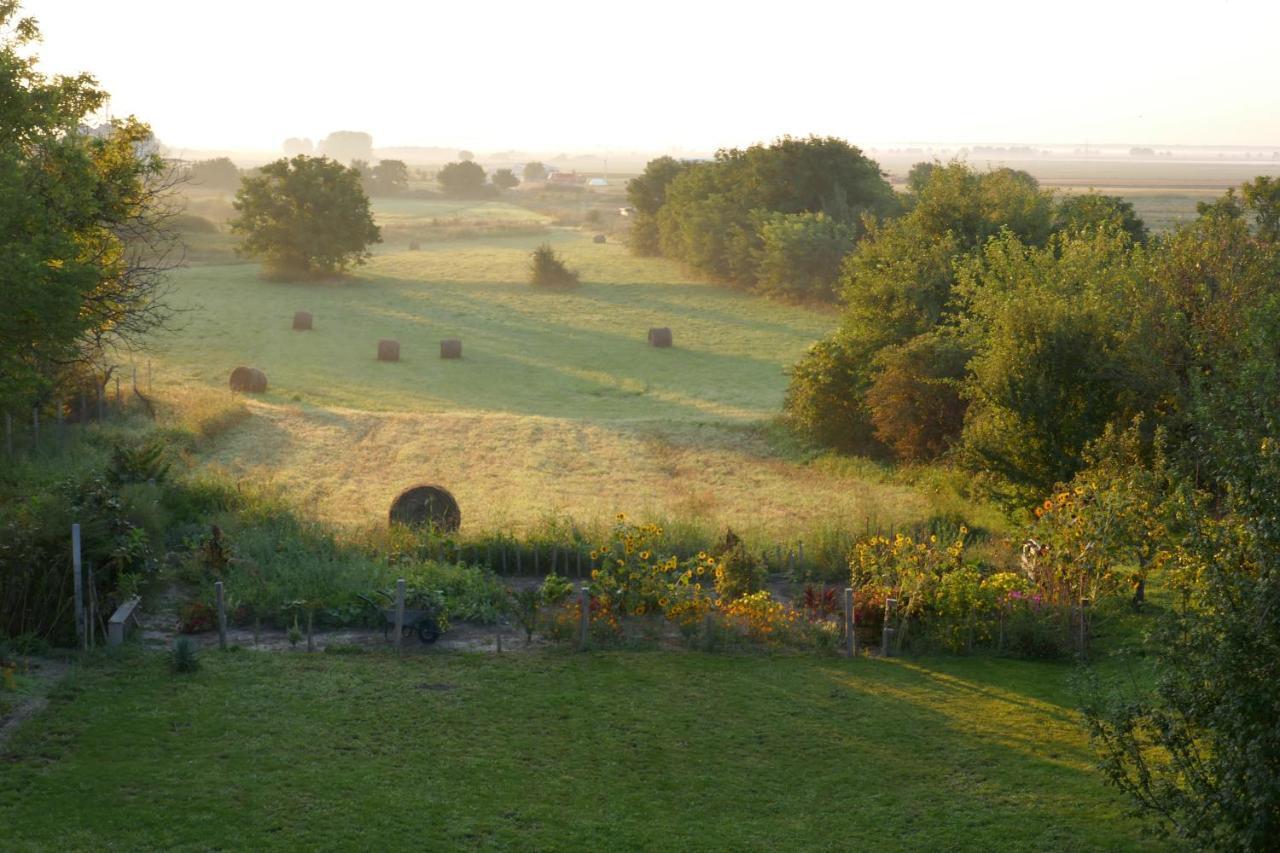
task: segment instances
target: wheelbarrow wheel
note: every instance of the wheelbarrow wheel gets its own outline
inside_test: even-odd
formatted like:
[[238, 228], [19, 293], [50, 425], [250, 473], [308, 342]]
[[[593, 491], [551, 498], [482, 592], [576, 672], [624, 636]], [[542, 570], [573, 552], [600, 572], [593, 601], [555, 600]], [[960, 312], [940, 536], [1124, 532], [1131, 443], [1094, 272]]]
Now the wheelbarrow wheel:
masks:
[[420, 621], [417, 625], [417, 633], [421, 643], [428, 644], [435, 642], [438, 638], [440, 631], [434, 619], [427, 618]]

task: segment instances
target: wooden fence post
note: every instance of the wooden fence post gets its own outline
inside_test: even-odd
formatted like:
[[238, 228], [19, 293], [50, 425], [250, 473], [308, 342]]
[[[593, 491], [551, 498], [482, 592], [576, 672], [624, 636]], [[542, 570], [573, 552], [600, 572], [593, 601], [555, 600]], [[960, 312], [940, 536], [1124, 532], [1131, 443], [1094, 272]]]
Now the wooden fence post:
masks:
[[887, 598], [885, 604], [885, 608], [884, 623], [882, 633], [882, 637], [881, 656], [887, 658], [892, 656], [892, 640], [895, 632], [891, 625], [891, 618], [896, 600], [893, 598]]
[[73, 584], [74, 590], [75, 621], [77, 640], [83, 652], [86, 648], [85, 640], [84, 607], [84, 597], [81, 556], [81, 529], [79, 523], [73, 523], [72, 529]]
[[86, 635], [88, 649], [93, 650], [96, 644], [95, 640], [97, 616], [95, 579], [92, 562], [87, 567], [87, 626]]
[[856, 652], [856, 640], [854, 630], [855, 626], [853, 588], [844, 588], [844, 624], [846, 636], [846, 656], [853, 657]]
[[590, 600], [589, 587], [584, 585], [580, 589], [580, 650], [584, 650], [588, 649], [590, 626]]
[[224, 651], [227, 647], [226, 627], [227, 623], [225, 608], [224, 585], [222, 581], [217, 581], [215, 584], [215, 593], [218, 631], [219, 635], [219, 648]]
[[404, 622], [405, 602], [405, 580], [401, 578], [397, 580], [395, 606], [395, 620], [394, 624], [395, 636], [394, 640], [396, 649], [398, 653], [402, 650], [402, 635]]

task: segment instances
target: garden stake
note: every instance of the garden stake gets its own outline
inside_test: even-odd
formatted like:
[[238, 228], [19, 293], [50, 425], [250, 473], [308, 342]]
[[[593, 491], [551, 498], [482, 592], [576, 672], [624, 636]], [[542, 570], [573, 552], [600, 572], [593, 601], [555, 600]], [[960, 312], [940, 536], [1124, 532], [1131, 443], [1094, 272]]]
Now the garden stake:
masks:
[[589, 601], [589, 587], [585, 585], [581, 587], [580, 596], [580, 650], [585, 651], [588, 646], [590, 622]]
[[84, 616], [84, 605], [81, 556], [81, 531], [79, 523], [74, 523], [72, 527], [73, 580], [74, 592], [75, 618], [77, 638], [82, 651], [86, 650]]
[[226, 628], [226, 620], [224, 590], [224, 586], [222, 581], [215, 582], [215, 591], [220, 649], [225, 651], [227, 647]]
[[559, 546], [553, 546], [551, 560], [550, 574], [555, 574], [558, 562], [559, 552]]
[[395, 646], [398, 654], [402, 649], [402, 633], [404, 622], [405, 600], [405, 580], [402, 578], [397, 580], [395, 607], [395, 619], [394, 628]]
[[852, 657], [856, 654], [854, 627], [853, 588], [845, 588], [844, 593], [844, 598], [846, 645], [846, 656]]

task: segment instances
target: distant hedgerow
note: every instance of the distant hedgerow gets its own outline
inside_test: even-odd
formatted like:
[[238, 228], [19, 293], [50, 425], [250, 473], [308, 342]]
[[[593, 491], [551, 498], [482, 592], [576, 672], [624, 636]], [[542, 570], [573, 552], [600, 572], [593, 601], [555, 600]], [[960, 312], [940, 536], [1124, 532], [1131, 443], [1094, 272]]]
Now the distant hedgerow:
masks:
[[531, 261], [531, 285], [552, 288], [565, 288], [574, 287], [579, 284], [579, 273], [569, 269], [548, 243], [543, 243], [533, 251]]

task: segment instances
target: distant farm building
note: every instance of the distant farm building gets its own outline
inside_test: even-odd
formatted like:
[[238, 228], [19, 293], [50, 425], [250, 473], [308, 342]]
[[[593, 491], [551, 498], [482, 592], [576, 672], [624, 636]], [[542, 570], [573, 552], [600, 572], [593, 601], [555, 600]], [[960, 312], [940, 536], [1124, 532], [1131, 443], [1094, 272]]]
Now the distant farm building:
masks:
[[558, 185], [579, 185], [582, 181], [576, 170], [572, 172], [566, 172], [558, 171], [550, 173], [547, 178], [547, 183]]

